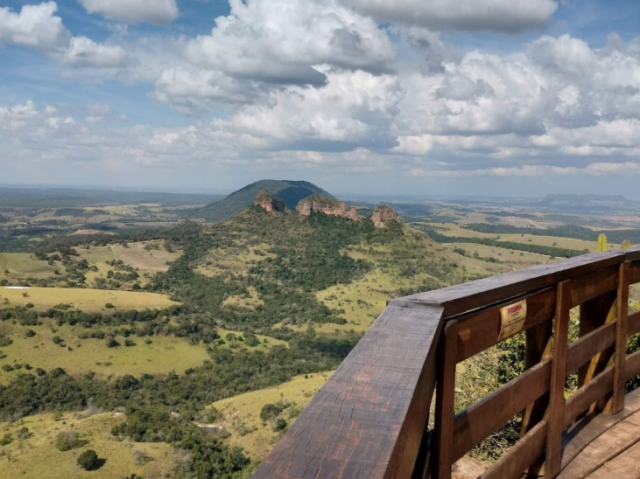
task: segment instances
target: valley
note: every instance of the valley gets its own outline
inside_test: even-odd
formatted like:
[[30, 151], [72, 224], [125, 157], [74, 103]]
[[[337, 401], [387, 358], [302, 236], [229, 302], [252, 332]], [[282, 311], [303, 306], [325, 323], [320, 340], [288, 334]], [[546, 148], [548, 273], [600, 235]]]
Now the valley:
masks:
[[[575, 200], [550, 199], [544, 206], [529, 203], [502, 205], [494, 201], [386, 201], [392, 208], [380, 209], [375, 201], [342, 202], [307, 182], [257, 182], [215, 203], [200, 195], [130, 195], [117, 204], [113, 196], [66, 193], [56, 206], [42, 207], [35, 194], [0, 195], [0, 214], [4, 219], [0, 226], [0, 434], [8, 438], [0, 447], [0, 470], [32, 477], [60, 477], [73, 468], [78, 454], [91, 447], [107, 462], [91, 477], [184, 477], [187, 473], [198, 477], [247, 477], [384, 309], [386, 300], [596, 251], [598, 234], [607, 233], [609, 250], [619, 248], [625, 239], [640, 242], [640, 232], [629, 219], [634, 213], [602, 211], [611, 201], [578, 211]], [[84, 445], [62, 453], [53, 446], [55, 435], [69, 429], [77, 430]], [[495, 378], [479, 365], [464, 365], [461, 382], [486, 377], [484, 387], [495, 387]], [[501, 368], [501, 351], [486, 360], [491, 368]], [[33, 457], [46, 457], [54, 465], [46, 472]], [[558, 203], [569, 211], [554, 209]]]

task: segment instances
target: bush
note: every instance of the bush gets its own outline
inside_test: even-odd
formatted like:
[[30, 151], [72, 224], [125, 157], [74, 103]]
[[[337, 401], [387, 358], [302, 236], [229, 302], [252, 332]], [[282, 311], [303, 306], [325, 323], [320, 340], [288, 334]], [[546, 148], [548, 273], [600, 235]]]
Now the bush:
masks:
[[11, 434], [7, 433], [0, 440], [0, 445], [3, 446], [10, 444], [13, 440]]
[[121, 344], [112, 337], [110, 337], [106, 339], [106, 344], [108, 348], [119, 347], [120, 345]]
[[56, 336], [51, 337], [54, 344], [60, 344], [62, 342], [62, 338], [61, 337], [56, 335]]
[[126, 347], [131, 347], [136, 345], [136, 343], [132, 340], [128, 338], [126, 338], [124, 343]]
[[30, 338], [35, 336], [36, 334], [36, 332], [30, 329], [26, 331], [26, 336]]
[[275, 422], [273, 426], [273, 432], [277, 432], [285, 430], [288, 426], [287, 421], [281, 418], [278, 418]]
[[33, 432], [32, 434], [27, 427], [21, 427], [16, 433], [17, 438], [22, 441], [27, 439], [33, 436]]
[[84, 469], [88, 471], [94, 470], [100, 467], [100, 462], [98, 458], [97, 453], [93, 450], [87, 450], [80, 455], [77, 460], [77, 464]]
[[105, 309], [113, 309], [116, 307], [111, 303], [106, 303], [105, 305]]
[[80, 440], [77, 432], [73, 431], [64, 431], [59, 433], [56, 437], [54, 444], [57, 449], [63, 452], [71, 450], [77, 448], [81, 447], [88, 442]]
[[5, 364], [2, 366], [2, 370], [5, 372], [10, 372], [14, 370], [14, 369], [11, 365], [7, 364]]
[[8, 346], [12, 344], [13, 342], [11, 338], [5, 336], [1, 336], [3, 337], [0, 337], [0, 347]]

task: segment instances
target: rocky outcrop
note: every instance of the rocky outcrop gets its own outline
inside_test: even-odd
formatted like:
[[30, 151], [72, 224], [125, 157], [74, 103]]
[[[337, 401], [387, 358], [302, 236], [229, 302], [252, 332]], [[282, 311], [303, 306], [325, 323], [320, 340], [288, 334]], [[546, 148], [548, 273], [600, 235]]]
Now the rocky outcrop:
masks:
[[338, 216], [350, 219], [357, 222], [359, 219], [355, 206], [348, 208], [346, 203], [316, 195], [312, 195], [305, 199], [301, 200], [298, 204], [296, 209], [298, 213], [304, 216], [308, 216], [314, 213], [318, 213], [335, 216]]
[[392, 208], [388, 206], [384, 205], [385, 206], [377, 206], [374, 210], [371, 220], [376, 228], [385, 228], [387, 223], [390, 221], [399, 221], [399, 217], [396, 211]]
[[264, 209], [270, 213], [283, 212], [286, 210], [286, 206], [284, 200], [273, 196], [268, 190], [264, 189], [259, 191], [254, 200], [254, 206], [260, 207]]

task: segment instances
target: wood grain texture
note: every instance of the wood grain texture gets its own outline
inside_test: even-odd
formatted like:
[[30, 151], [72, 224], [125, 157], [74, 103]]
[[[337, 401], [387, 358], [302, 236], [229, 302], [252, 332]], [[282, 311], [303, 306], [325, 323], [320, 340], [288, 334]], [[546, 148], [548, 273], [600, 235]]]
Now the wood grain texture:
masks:
[[486, 438], [510, 419], [549, 390], [552, 362], [548, 360], [531, 368], [502, 387], [456, 416], [454, 423], [453, 461], [457, 460]]
[[632, 314], [628, 315], [627, 324], [627, 330], [628, 338], [640, 332], [640, 311]]
[[392, 302], [365, 335], [267, 457], [254, 475], [255, 479], [270, 478], [410, 478], [426, 425], [436, 370], [436, 350], [442, 327], [442, 308], [417, 306]]
[[512, 272], [434, 291], [408, 296], [404, 300], [424, 304], [439, 305], [444, 308], [444, 316], [449, 317], [460, 314], [552, 286], [562, 281], [574, 278], [622, 263], [626, 257], [625, 252], [607, 252], [583, 255], [557, 263], [541, 265], [522, 270]]
[[583, 413], [591, 408], [589, 407], [607, 394], [612, 391], [614, 375], [613, 367], [610, 367], [595, 377], [590, 382], [583, 386], [567, 400], [565, 410], [564, 423], [564, 427], [568, 427]]
[[493, 466], [479, 477], [479, 479], [516, 479], [521, 477], [524, 471], [540, 457], [544, 452], [546, 442], [547, 428], [548, 424], [545, 419], [537, 424], [496, 462]]
[[545, 469], [545, 478], [552, 479], [560, 472], [563, 426], [565, 411], [565, 400], [564, 396], [565, 388], [569, 322], [572, 297], [572, 281], [559, 282], [556, 305], [556, 315], [554, 323], [554, 342], [550, 388]]
[[[456, 362], [461, 362], [497, 344], [501, 325], [500, 312], [501, 307], [507, 306], [511, 302], [504, 302], [484, 310], [467, 315], [458, 318], [459, 328]], [[555, 289], [547, 289], [547, 290], [522, 297], [527, 301], [527, 316], [523, 328], [525, 330], [551, 319], [555, 313]]]
[[456, 353], [458, 330], [458, 324], [456, 320], [447, 324], [444, 331], [444, 336], [439, 353], [440, 361], [440, 366], [437, 378], [436, 417], [435, 427], [436, 449], [434, 458], [435, 470], [435, 476], [439, 479], [450, 479], [453, 462], [453, 444], [454, 434], [453, 430], [456, 362]]
[[624, 405], [626, 374], [625, 376], [626, 358], [627, 328], [627, 323], [629, 292], [629, 263], [622, 263], [619, 269], [619, 283], [617, 295], [617, 301], [616, 336], [615, 351], [613, 360], [614, 364], [614, 370], [613, 393], [611, 400], [607, 406], [607, 412], [615, 414], [619, 412], [623, 409]]
[[586, 364], [597, 354], [614, 345], [616, 338], [616, 323], [610, 323], [594, 330], [580, 338], [569, 346], [567, 354], [567, 375], [569, 375]]

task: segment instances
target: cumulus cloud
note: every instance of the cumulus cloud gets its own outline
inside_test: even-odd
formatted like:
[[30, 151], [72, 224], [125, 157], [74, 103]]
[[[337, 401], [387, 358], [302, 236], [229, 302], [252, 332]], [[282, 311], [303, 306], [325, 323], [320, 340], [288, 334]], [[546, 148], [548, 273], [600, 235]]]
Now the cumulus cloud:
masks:
[[217, 18], [211, 34], [199, 36], [189, 42], [185, 49], [187, 57], [193, 64], [202, 68], [219, 71], [235, 78], [249, 79], [276, 84], [306, 84], [318, 86], [325, 83], [326, 75], [318, 69], [318, 64], [344, 69], [359, 69], [377, 74], [391, 71], [396, 52], [387, 36], [372, 19], [364, 17], [340, 5], [334, 0], [249, 0], [245, 3], [241, 0], [230, 0], [231, 15]]
[[35, 49], [61, 62], [73, 65], [85, 65], [97, 67], [111, 67], [122, 66], [126, 61], [126, 54], [120, 46], [100, 44], [84, 36], [74, 37], [64, 26], [60, 17], [56, 16], [57, 6], [56, 2], [47, 2], [37, 5], [25, 5], [18, 14], [7, 7], [0, 7], [0, 44], [13, 44]]
[[78, 0], [89, 14], [100, 13], [107, 19], [129, 23], [136, 23], [145, 22], [163, 25], [169, 24], [178, 16], [179, 11], [175, 0]]
[[341, 0], [343, 4], [352, 7], [365, 14], [371, 15], [382, 22], [397, 22], [425, 27], [435, 30], [458, 30], [473, 31], [490, 30], [499, 32], [514, 33], [544, 25], [556, 11], [558, 4], [553, 0], [432, 0], [428, 1], [420, 0]]

